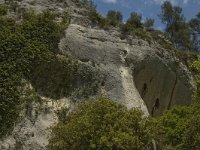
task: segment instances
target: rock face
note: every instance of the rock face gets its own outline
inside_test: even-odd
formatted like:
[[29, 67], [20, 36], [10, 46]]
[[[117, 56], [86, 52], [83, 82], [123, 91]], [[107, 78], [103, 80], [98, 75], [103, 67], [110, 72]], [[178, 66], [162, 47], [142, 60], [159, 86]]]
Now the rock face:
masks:
[[116, 32], [116, 35], [102, 30], [98, 30], [87, 28], [77, 25], [72, 24], [66, 31], [66, 38], [62, 39], [60, 44], [60, 48], [62, 52], [70, 55], [81, 61], [89, 61], [105, 72], [106, 76], [105, 82], [102, 88], [105, 90], [104, 95], [114, 100], [120, 101], [124, 104], [129, 108], [136, 107], [140, 107], [147, 115], [148, 113], [147, 109], [136, 88], [133, 81], [132, 70], [127, 65], [125, 59], [128, 54], [127, 50], [129, 48], [125, 41], [121, 40]]
[[[99, 81], [101, 82], [96, 96], [102, 95], [121, 103], [130, 108], [136, 107], [141, 108], [146, 115], [151, 115], [156, 116], [161, 114], [167, 109], [174, 105], [187, 105], [191, 104], [191, 100], [192, 90], [194, 89], [192, 76], [184, 65], [177, 59], [172, 51], [163, 48], [159, 45], [155, 43], [150, 44], [143, 40], [136, 38], [130, 37], [129, 40], [124, 39], [120, 39], [120, 33], [115, 29], [107, 31], [100, 29], [96, 29], [86, 26], [89, 22], [88, 18], [83, 15], [86, 10], [77, 7], [75, 0], [66, 0], [65, 3], [61, 3], [50, 0], [35, 0], [33, 5], [30, 0], [24, 0], [19, 3], [20, 7], [31, 8], [39, 11], [49, 9], [60, 12], [69, 11], [72, 16], [72, 23], [65, 32], [65, 37], [60, 41], [59, 45], [60, 51], [63, 55], [67, 54], [78, 60], [83, 64], [82, 69], [86, 71], [93, 70], [89, 72], [99, 72], [102, 74], [98, 74], [99, 78], [104, 77]], [[15, 148], [26, 150], [43, 150], [48, 143], [48, 137], [49, 133], [48, 128], [57, 122], [56, 110], [63, 106], [69, 107], [68, 98], [62, 100], [58, 100], [59, 105], [52, 104], [49, 102], [43, 106], [38, 106], [34, 104], [27, 108], [28, 112], [26, 116], [18, 123], [16, 125], [11, 135], [0, 141], [0, 149], [17, 149]], [[79, 86], [83, 79], [81, 77], [77, 79], [76, 86]], [[92, 81], [89, 77], [82, 85], [84, 85], [86, 81], [91, 82]], [[88, 69], [83, 69], [86, 65]], [[79, 99], [84, 99], [83, 97], [79, 97]], [[0, 0], [1, 4], [4, 1]]]
[[106, 31], [98, 29], [93, 29], [74, 24], [71, 24], [66, 31], [66, 38], [62, 39], [60, 43], [60, 49], [63, 54], [68, 54], [81, 61], [92, 62], [93, 65], [97, 66], [106, 72], [106, 76], [104, 88], [104, 95], [114, 100], [119, 101], [124, 104], [129, 108], [135, 107], [139, 107], [147, 114], [156, 115], [160, 115], [167, 109], [174, 105], [187, 105], [191, 104], [191, 97], [193, 88], [192, 83], [192, 79], [189, 73], [185, 67], [174, 55], [172, 51], [167, 50], [156, 44], [149, 45], [148, 43], [140, 39], [132, 39], [129, 41], [120, 39], [119, 33], [116, 31]]
[[7, 137], [0, 141], [0, 149], [3, 150], [44, 150], [47, 144], [48, 144], [48, 140], [50, 135], [50, 130], [49, 128], [54, 125], [59, 121], [55, 112], [57, 110], [59, 110], [64, 107], [70, 108], [70, 103], [69, 99], [65, 98], [59, 100], [59, 101], [55, 102], [55, 100], [53, 100], [43, 97], [42, 99], [46, 102], [42, 105], [39, 103], [33, 103], [28, 106], [27, 107], [23, 112], [25, 117], [18, 123], [16, 125], [11, 135]]

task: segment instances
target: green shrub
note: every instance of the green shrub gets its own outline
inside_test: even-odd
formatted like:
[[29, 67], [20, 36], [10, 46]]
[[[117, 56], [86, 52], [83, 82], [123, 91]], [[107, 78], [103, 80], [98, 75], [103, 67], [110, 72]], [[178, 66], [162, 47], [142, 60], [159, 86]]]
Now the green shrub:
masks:
[[[24, 96], [23, 89], [24, 85], [22, 83], [23, 79], [31, 79], [32, 75], [36, 68], [36, 66], [40, 66], [41, 64], [55, 60], [58, 47], [58, 43], [63, 29], [63, 24], [54, 21], [54, 15], [49, 12], [44, 12], [44, 13], [36, 15], [33, 13], [27, 14], [21, 23], [16, 23], [14, 19], [4, 16], [0, 16], [0, 80], [0, 138], [12, 130], [12, 128], [17, 120], [20, 112], [24, 103], [26, 103], [27, 99], [22, 97]], [[64, 64], [68, 66], [68, 63]]]
[[7, 13], [7, 6], [5, 5], [0, 4], [0, 16], [6, 15]]
[[150, 18], [147, 18], [145, 22], [144, 23], [144, 27], [146, 27], [148, 29], [152, 29], [152, 28], [154, 24], [155, 20]]
[[141, 150], [146, 149], [149, 142], [150, 136], [148, 131], [146, 127], [146, 123], [148, 119], [144, 117], [142, 112], [138, 110], [128, 110], [123, 106], [107, 99], [100, 98], [95, 101], [90, 101], [80, 104], [76, 110], [72, 112], [70, 112], [66, 119], [62, 121], [56, 126], [52, 130], [52, 136], [49, 142], [48, 149], [51, 150], [55, 150], [72, 149], [76, 150], [91, 149], [125, 149], [123, 150], [130, 149]]
[[194, 92], [194, 99], [198, 100], [199, 103], [200, 93], [200, 58], [197, 59], [199, 60], [194, 61], [192, 65], [191, 66], [191, 67], [194, 71], [196, 73], [195, 77], [196, 83], [197, 88], [196, 89]]
[[109, 10], [106, 17], [106, 21], [107, 21], [109, 25], [115, 26], [119, 26], [122, 22], [123, 18], [122, 13], [120, 11], [110, 10]]
[[188, 51], [176, 50], [175, 52], [177, 57], [188, 67], [189, 70], [190, 68], [190, 71], [195, 72], [195, 69], [192, 67], [190, 66], [194, 63], [193, 62], [198, 60], [198, 52], [192, 51]]
[[142, 20], [142, 16], [135, 12], [132, 12], [130, 15], [129, 20], [128, 18], [127, 23], [130, 27], [131, 28], [142, 28], [143, 26], [142, 22], [141, 22]]
[[101, 16], [95, 9], [90, 9], [88, 12], [88, 16], [90, 20], [93, 24], [98, 25], [102, 28], [105, 28], [107, 25], [106, 19]]
[[200, 130], [199, 126], [200, 120], [200, 105], [182, 106], [175, 107], [167, 111], [162, 116], [154, 118], [148, 117], [144, 117], [142, 112], [137, 109], [128, 110], [123, 106], [117, 103], [104, 98], [100, 98], [96, 100], [84, 102], [80, 104], [72, 111], [68, 111], [68, 109], [62, 109], [58, 114], [59, 122], [56, 126], [52, 128], [52, 133], [47, 149], [52, 150], [74, 149], [72, 150], [81, 149], [79, 150], [88, 149], [132, 149], [137, 150], [150, 149], [156, 146], [156, 147], [161, 149], [180, 150], [186, 149], [196, 150], [200, 148]]
[[153, 127], [155, 136], [154, 137], [156, 140], [160, 145], [162, 147], [165, 149], [174, 149], [179, 150], [188, 149], [195, 150], [200, 148], [200, 136], [199, 123], [200, 119], [199, 115], [200, 111], [200, 105], [194, 105], [190, 106], [181, 106], [175, 107], [168, 111], [162, 116], [154, 119], [155, 123], [154, 121]]

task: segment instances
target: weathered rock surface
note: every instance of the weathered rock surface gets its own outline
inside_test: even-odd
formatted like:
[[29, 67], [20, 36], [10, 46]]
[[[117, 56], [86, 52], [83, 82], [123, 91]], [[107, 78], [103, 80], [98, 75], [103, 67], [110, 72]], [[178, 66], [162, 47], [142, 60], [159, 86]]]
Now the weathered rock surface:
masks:
[[62, 53], [71, 55], [73, 57], [82, 61], [89, 61], [96, 65], [106, 72], [107, 76], [104, 87], [105, 95], [112, 99], [119, 101], [124, 104], [129, 108], [136, 107], [140, 107], [143, 111], [147, 113], [147, 109], [150, 114], [155, 115], [160, 115], [167, 109], [174, 105], [187, 105], [191, 104], [191, 98], [193, 87], [192, 82], [193, 82], [189, 72], [181, 62], [174, 56], [173, 52], [162, 48], [155, 44], [150, 45], [145, 41], [138, 39], [132, 39], [132, 41], [121, 40], [118, 31], [107, 31], [83, 27], [75, 24], [71, 24], [66, 31], [66, 38], [61, 40], [60, 47]]
[[[145, 41], [138, 39], [132, 39], [132, 41], [121, 40], [118, 31], [107, 31], [96, 29], [87, 28], [76, 24], [71, 24], [66, 31], [66, 37], [61, 40], [59, 45], [61, 53], [70, 55], [85, 64], [90, 68], [93, 68], [95, 73], [95, 68], [103, 74], [106, 75], [104, 80], [101, 84], [100, 91], [97, 96], [102, 95], [121, 103], [130, 108], [136, 107], [141, 108], [146, 115], [150, 114], [155, 116], [163, 113], [167, 109], [174, 105], [187, 105], [191, 104], [191, 98], [193, 87], [191, 75], [185, 66], [174, 56], [172, 52], [162, 48], [156, 44], [150, 45]], [[19, 123], [16, 125], [12, 134], [0, 142], [0, 148], [5, 150], [9, 149], [13, 149], [17, 147], [24, 150], [43, 150], [48, 143], [49, 131], [49, 127], [57, 123], [57, 117], [55, 113], [59, 106], [48, 103], [48, 104], [39, 108], [34, 105], [31, 105], [31, 109], [27, 116]], [[67, 107], [70, 104], [65, 100], [64, 102]], [[77, 83], [81, 82], [82, 78]]]
[[69, 109], [70, 105], [71, 107], [70, 100], [66, 98], [61, 99], [56, 102], [53, 100], [46, 98], [43, 97], [43, 100], [46, 101], [42, 106], [40, 103], [32, 103], [28, 106], [27, 107], [29, 108], [24, 109], [23, 114], [25, 117], [18, 123], [16, 125], [11, 135], [7, 137], [0, 141], [0, 149], [3, 150], [44, 150], [46, 146], [48, 143], [48, 139], [50, 135], [50, 127], [54, 125], [58, 122], [58, 119], [56, 114], [55, 111], [59, 110], [64, 107]]
[[[193, 87], [193, 80], [191, 75], [187, 68], [177, 59], [172, 51], [163, 48], [154, 42], [151, 45], [147, 42], [137, 38], [130, 37], [128, 41], [125, 39], [120, 39], [120, 33], [115, 29], [107, 31], [99, 29], [95, 29], [90, 27], [86, 27], [89, 23], [88, 17], [83, 16], [86, 10], [79, 8], [75, 2], [71, 0], [67, 0], [62, 3], [59, 2], [55, 3], [56, 0], [24, 0], [19, 2], [20, 8], [28, 8], [40, 11], [47, 9], [53, 10], [59, 12], [69, 11], [72, 16], [72, 23], [65, 32], [65, 38], [62, 39], [59, 44], [60, 50], [63, 55], [67, 54], [83, 63], [82, 70], [93, 72], [101, 72], [102, 76], [99, 74], [100, 82], [101, 82], [96, 96], [102, 95], [125, 105], [129, 108], [138, 107], [142, 109], [146, 115], [160, 115], [167, 109], [174, 105], [187, 105], [191, 104], [191, 98]], [[66, 99], [58, 100], [59, 105], [48, 102], [46, 105], [40, 106], [33, 104], [28, 108], [25, 117], [18, 123], [16, 125], [11, 135], [0, 141], [0, 149], [5, 150], [11, 149], [36, 150], [43, 150], [48, 143], [49, 127], [57, 123], [57, 117], [54, 111], [63, 106], [67, 107], [70, 105], [67, 97]], [[81, 84], [84, 88], [85, 81], [89, 82], [90, 78], [85, 79], [83, 84], [83, 78], [77, 78], [76, 87]], [[82, 97], [78, 97], [78, 99], [85, 99]], [[1, 3], [5, 1], [0, 0]]]

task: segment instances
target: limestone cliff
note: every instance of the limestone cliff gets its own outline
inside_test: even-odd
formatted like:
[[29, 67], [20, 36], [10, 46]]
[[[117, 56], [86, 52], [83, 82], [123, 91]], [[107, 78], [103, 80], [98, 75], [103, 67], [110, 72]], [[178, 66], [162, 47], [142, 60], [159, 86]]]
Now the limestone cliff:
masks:
[[93, 29], [80, 26], [81, 25], [71, 24], [66, 31], [66, 37], [61, 40], [60, 47], [62, 53], [66, 54], [66, 53], [81, 61], [87, 61], [100, 68], [106, 72], [106, 77], [104, 87], [105, 92], [104, 94], [110, 98], [115, 100], [119, 100], [129, 108], [136, 107], [140, 107], [144, 112], [148, 112], [153, 115], [160, 115], [167, 109], [174, 105], [189, 105], [191, 102], [192, 88], [193, 90], [192, 81], [192, 77], [187, 69], [174, 55], [172, 51], [163, 48], [156, 44], [149, 45], [148, 43], [140, 39], [131, 39], [131, 43], [126, 40], [121, 40], [117, 31], [106, 31], [99, 29]]
[[[192, 76], [185, 65], [181, 63], [172, 50], [165, 49], [154, 41], [150, 44], [143, 39], [130, 37], [127, 39], [120, 39], [120, 33], [117, 29], [105, 30], [93, 26], [88, 18], [84, 16], [84, 13], [88, 11], [79, 7], [76, 0], [69, 0], [57, 2], [50, 0], [35, 0], [34, 2], [30, 0], [24, 0], [19, 3], [20, 8], [29, 8], [39, 11], [47, 9], [60, 12], [69, 11], [72, 17], [71, 23], [65, 31], [65, 35], [60, 41], [59, 45], [60, 53], [63, 55], [69, 55], [73, 58], [78, 60], [86, 74], [78, 77], [76, 82], [71, 82], [72, 86], [85, 88], [85, 82], [89, 82], [88, 83], [97, 81], [97, 85], [95, 82], [95, 88], [97, 88], [97, 92], [93, 93], [87, 93], [90, 98], [100, 96], [104, 96], [123, 104], [129, 109], [137, 107], [141, 108], [146, 115], [150, 114], [154, 116], [159, 115], [174, 105], [187, 105], [191, 104], [192, 91], [194, 88]], [[30, 150], [30, 149], [39, 150], [45, 149], [45, 147], [48, 143], [48, 137], [49, 133], [48, 128], [57, 122], [55, 111], [61, 107], [73, 107], [78, 100], [83, 100], [86, 98], [71, 94], [70, 97], [59, 98], [55, 104], [49, 97], [42, 97], [46, 103], [40, 105], [35, 103], [31, 104], [25, 111], [24, 118], [20, 122], [16, 124], [12, 134], [0, 141], [0, 149], [14, 149], [14, 147], [18, 147], [19, 149]], [[88, 78], [84, 80], [83, 76], [87, 75], [87, 72], [95, 74], [95, 78]], [[29, 86], [36, 86], [40, 89], [39, 84]], [[5, 2], [1, 0], [0, 3]]]

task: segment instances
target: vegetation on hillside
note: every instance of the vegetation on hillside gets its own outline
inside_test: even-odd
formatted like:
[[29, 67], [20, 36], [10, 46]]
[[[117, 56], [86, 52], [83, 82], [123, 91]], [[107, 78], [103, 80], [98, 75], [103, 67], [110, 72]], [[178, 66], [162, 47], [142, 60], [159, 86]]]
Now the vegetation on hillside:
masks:
[[59, 113], [59, 118], [62, 118], [56, 126], [52, 128], [52, 136], [47, 148], [50, 150], [56, 150], [71, 149], [76, 150], [99, 149], [108, 150], [106, 149], [127, 150], [131, 149], [138, 150], [154, 149], [152, 148], [155, 147], [163, 149], [180, 150], [187, 149], [196, 150], [200, 148], [200, 131], [199, 127], [200, 119], [199, 112], [200, 114], [200, 105], [196, 105], [173, 108], [165, 113], [163, 116], [156, 118], [144, 117], [142, 112], [138, 109], [127, 110], [124, 106], [105, 98], [99, 98], [99, 99], [82, 103], [74, 110], [70, 112], [65, 110]]
[[182, 12], [182, 8], [178, 6], [173, 6], [170, 1], [166, 1], [162, 4], [161, 8], [161, 12], [159, 16], [162, 22], [162, 23], [166, 25], [165, 32], [160, 32], [154, 29], [153, 30], [154, 20], [148, 17], [145, 22], [141, 21], [143, 20], [141, 15], [135, 12], [132, 12], [126, 23], [123, 23], [123, 17], [120, 11], [113, 10], [109, 10], [106, 17], [102, 17], [98, 12], [97, 14], [94, 3], [92, 0], [84, 0], [86, 1], [81, 1], [91, 8], [88, 15], [92, 22], [96, 24], [105, 29], [112, 27], [119, 27], [121, 30], [124, 38], [127, 34], [137, 36], [149, 42], [153, 40], [157, 42], [166, 48], [174, 49], [174, 48], [191, 51], [196, 51], [200, 49], [199, 43], [200, 43], [199, 37], [200, 29], [200, 14], [198, 13], [195, 18], [192, 19], [187, 22]]
[[[42, 64], [46, 63], [50, 63], [58, 60], [57, 56], [58, 42], [62, 34], [63, 28], [68, 24], [61, 22], [59, 23], [54, 21], [55, 19], [55, 15], [47, 11], [37, 15], [33, 13], [28, 13], [24, 14], [22, 22], [17, 22], [14, 18], [5, 16], [7, 11], [5, 5], [0, 5], [0, 59], [0, 107], [1, 105], [0, 114], [0, 137], [1, 137], [11, 131], [19, 115], [24, 103], [28, 103], [27, 100], [31, 100], [30, 96], [23, 92], [26, 85], [23, 81], [25, 79], [31, 81], [33, 78], [33, 72], [36, 72], [36, 68]], [[65, 63], [65, 67], [73, 63], [72, 62], [68, 61]], [[66, 68], [68, 72], [73, 72], [73, 68]], [[33, 100], [36, 100], [37, 98], [34, 95]]]
[[76, 150], [97, 149], [125, 149], [123, 150], [132, 149], [136, 149], [141, 150], [146, 149], [146, 147], [150, 141], [151, 138], [146, 124], [148, 121], [146, 117], [142, 117], [142, 112], [138, 110], [131, 110], [129, 111], [123, 106], [107, 99], [101, 98], [95, 101], [88, 101], [80, 105], [76, 110], [71, 112], [62, 114], [62, 116], [67, 118], [61, 121], [53, 128], [52, 137], [50, 140], [48, 147], [49, 150], [55, 150], [72, 149]]
[[180, 60], [190, 69], [189, 65], [191, 65], [193, 61], [197, 60], [200, 48], [200, 37], [199, 39], [200, 31], [200, 15], [199, 13], [192, 19], [187, 22], [182, 12], [182, 8], [178, 6], [175, 6], [169, 1], [164, 2], [161, 7], [161, 12], [159, 16], [162, 22], [165, 26], [165, 31], [157, 30], [153, 28], [154, 24], [154, 20], [150, 18], [146, 18], [146, 21], [141, 21], [144, 20], [141, 15], [136, 12], [131, 13], [128, 19], [124, 24], [123, 19], [123, 14], [119, 11], [113, 10], [109, 10], [106, 17], [101, 16], [96, 10], [96, 6], [94, 4], [93, 0], [89, 0], [87, 3], [88, 0], [85, 0], [84, 3], [88, 7], [88, 15], [93, 24], [97, 25], [104, 29], [108, 29], [113, 27], [117, 27], [121, 32], [120, 38], [124, 39], [131, 35], [131, 36], [140, 38], [147, 41], [150, 44], [156, 42], [162, 46], [162, 47], [173, 51]]
[[189, 27], [185, 20], [184, 16], [182, 13], [182, 8], [178, 6], [174, 6], [168, 1], [167, 1], [163, 3], [161, 7], [162, 13], [161, 11], [160, 17], [161, 21], [166, 25], [166, 29], [165, 30], [167, 35], [170, 39], [174, 45], [175, 47], [185, 49], [192, 49], [192, 43], [190, 39], [190, 32]]
[[[80, 66], [77, 60], [71, 58], [66, 55], [62, 55], [58, 50], [58, 44], [63, 35], [63, 31], [67, 28], [70, 19], [68, 13], [56, 14], [47, 10], [41, 13], [37, 13], [30, 11], [24, 10], [20, 19], [17, 17], [7, 15], [8, 9], [10, 12], [10, 4], [6, 5], [0, 5], [0, 80], [0, 105], [2, 109], [0, 111], [0, 138], [11, 132], [15, 124], [18, 120], [21, 112], [25, 107], [27, 105], [33, 101], [41, 101], [40, 95], [56, 99], [71, 95], [79, 97], [86, 98], [90, 95], [95, 94], [98, 90], [98, 86], [101, 82], [100, 80], [101, 76], [97, 72], [93, 71], [85, 66], [84, 65]], [[31, 88], [29, 87], [31, 83]]]
[[[67, 95], [71, 87], [70, 82], [76, 82], [77, 78], [73, 78], [78, 74], [78, 63], [70, 58], [62, 55], [58, 51], [58, 43], [62, 35], [63, 31], [68, 25], [68, 16], [65, 15], [61, 22], [55, 21], [57, 16], [48, 11], [38, 14], [24, 12], [21, 20], [6, 16], [9, 7], [5, 5], [0, 5], [0, 108], [0, 138], [11, 132], [18, 118], [21, 111], [26, 104], [32, 101], [41, 100], [35, 91], [40, 92], [54, 98], [58, 98], [62, 95]], [[78, 149], [133, 149], [140, 150], [150, 148], [153, 146], [161, 147], [164, 149], [172, 149], [176, 150], [189, 149], [193, 150], [200, 149], [200, 115], [200, 105], [196, 105], [172, 108], [159, 118], [144, 117], [142, 112], [137, 109], [128, 110], [123, 106], [107, 99], [103, 98], [82, 103], [74, 110], [70, 112], [64, 109], [58, 112], [59, 123], [52, 129], [52, 136], [48, 148], [49, 150]], [[200, 19], [199, 14], [188, 23], [184, 19], [181, 8], [172, 6], [169, 2], [164, 3], [162, 7], [161, 19], [166, 25], [166, 36], [171, 40], [171, 44], [158, 36], [164, 33], [151, 29], [155, 20], [149, 19], [142, 23], [142, 15], [132, 12], [126, 24], [123, 23], [123, 17], [120, 12], [113, 10], [109, 11], [106, 18], [103, 17], [96, 12], [94, 2], [82, 0], [83, 6], [91, 8], [88, 15], [92, 22], [99, 25], [104, 28], [113, 27], [119, 27], [124, 35], [128, 34], [139, 36], [145, 39], [149, 42], [153, 39], [163, 44], [167, 47], [171, 48], [173, 43], [177, 48], [198, 50], [199, 46], [199, 41], [197, 37], [199, 33]], [[196, 71], [197, 90], [194, 93], [197, 100], [200, 96], [200, 60], [193, 62], [192, 68]], [[81, 81], [85, 80], [96, 81], [96, 78], [90, 75], [85, 68], [84, 80], [79, 75]], [[96, 84], [95, 87], [86, 86], [83, 92], [86, 95], [96, 91]], [[30, 83], [37, 89], [29, 90], [26, 85]], [[192, 30], [192, 42], [188, 37]], [[188, 56], [184, 57], [181, 53], [182, 58], [188, 61]], [[185, 35], [180, 39], [176, 38], [181, 35]], [[192, 59], [196, 59], [195, 53]], [[62, 73], [57, 71], [62, 69]], [[41, 86], [45, 83], [46, 87]], [[15, 4], [13, 8], [15, 11]]]
[[188, 106], [177, 106], [169, 110], [160, 117], [156, 118], [153, 118], [152, 129], [154, 135], [154, 139], [155, 139], [161, 148], [168, 150], [170, 149], [175, 150], [196, 150], [200, 148], [200, 130], [199, 126], [200, 120], [200, 107], [199, 103], [194, 105]]
[[194, 71], [195, 72], [195, 76], [196, 86], [197, 88], [194, 92], [194, 99], [198, 102], [200, 103], [199, 99], [200, 101], [200, 58], [197, 59], [197, 60], [192, 63], [191, 67]]

